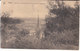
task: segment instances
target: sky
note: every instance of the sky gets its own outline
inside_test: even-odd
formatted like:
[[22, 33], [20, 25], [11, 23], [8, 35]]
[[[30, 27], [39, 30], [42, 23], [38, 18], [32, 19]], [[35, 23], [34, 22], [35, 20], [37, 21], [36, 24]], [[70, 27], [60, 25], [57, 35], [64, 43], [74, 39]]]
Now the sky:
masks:
[[[2, 0], [2, 7], [2, 12], [6, 12], [5, 11], [11, 14], [9, 15], [12, 17], [26, 18], [28, 17], [31, 18], [29, 17], [33, 18], [37, 18], [39, 16], [41, 18], [46, 18], [44, 17], [48, 14], [47, 3], [48, 5], [47, 0]], [[69, 6], [74, 7], [74, 3], [76, 3], [71, 1], [66, 1], [66, 5], [71, 5]], [[11, 4], [7, 3], [9, 2], [14, 2]], [[27, 4], [20, 4], [21, 3], [29, 3]], [[32, 3], [37, 3], [35, 4], [30, 4]], [[43, 3], [44, 4], [39, 4], [39, 3]], [[14, 3], [18, 3], [18, 4], [14, 4]], [[5, 1], [5, 4], [3, 4], [4, 3]]]
[[[43, 0], [3, 0], [2, 2], [6, 2], [6, 4], [4, 5], [2, 4], [3, 6], [2, 6], [2, 10], [3, 12], [6, 11], [6, 12], [9, 12], [11, 16], [11, 17], [19, 17], [20, 18], [32, 17], [35, 18], [36, 17], [39, 16], [40, 18], [44, 18], [46, 14], [47, 16], [48, 10], [46, 9], [46, 1], [45, 0], [43, 1]], [[30, 3], [30, 4], [9, 4], [9, 3], [7, 3], [7, 2], [16, 2], [16, 3]], [[31, 3], [36, 3], [36, 4], [31, 4]], [[39, 3], [44, 3], [44, 4], [39, 4]], [[5, 8], [7, 8], [5, 9]], [[38, 4], [37, 4], [38, 3]]]

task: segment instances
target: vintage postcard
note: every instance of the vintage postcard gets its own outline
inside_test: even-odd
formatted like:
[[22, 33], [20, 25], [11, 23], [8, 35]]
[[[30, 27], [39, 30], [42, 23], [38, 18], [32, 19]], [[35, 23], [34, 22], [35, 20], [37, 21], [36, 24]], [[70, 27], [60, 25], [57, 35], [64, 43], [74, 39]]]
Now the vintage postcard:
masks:
[[1, 0], [1, 48], [18, 49], [54, 49], [52, 50], [56, 49], [59, 50], [57, 49], [66, 50], [78, 50], [79, 48], [79, 0]]

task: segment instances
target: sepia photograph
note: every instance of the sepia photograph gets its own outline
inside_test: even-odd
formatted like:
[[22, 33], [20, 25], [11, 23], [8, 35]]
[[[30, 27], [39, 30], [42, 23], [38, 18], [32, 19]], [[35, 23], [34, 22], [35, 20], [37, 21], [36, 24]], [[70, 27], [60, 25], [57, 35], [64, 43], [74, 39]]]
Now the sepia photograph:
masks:
[[0, 23], [1, 21], [1, 48], [6, 49], [44, 49], [61, 50], [79, 50], [79, 7], [80, 1], [78, 0], [1, 0], [1, 6], [0, 11], [1, 19]]

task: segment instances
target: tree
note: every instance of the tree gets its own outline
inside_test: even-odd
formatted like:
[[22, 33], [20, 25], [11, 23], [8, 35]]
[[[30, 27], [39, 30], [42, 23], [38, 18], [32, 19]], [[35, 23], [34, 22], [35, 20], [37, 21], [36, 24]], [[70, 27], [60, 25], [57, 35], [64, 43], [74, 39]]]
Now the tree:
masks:
[[[79, 27], [79, 6], [77, 2], [76, 5], [78, 5], [74, 8], [64, 5], [66, 4], [62, 1], [55, 1], [56, 4], [51, 3], [54, 1], [50, 0], [52, 1], [49, 1], [49, 8], [48, 6], [49, 10], [49, 15], [46, 19], [46, 28], [47, 32], [46, 30], [47, 33], [45, 34], [51, 34], [49, 33], [48, 32], [48, 31], [52, 33], [53, 31], [57, 31], [61, 32], [65, 30], [69, 30], [78, 29]], [[54, 17], [55, 14], [57, 16]], [[52, 16], [52, 15], [53, 15], [54, 16]]]

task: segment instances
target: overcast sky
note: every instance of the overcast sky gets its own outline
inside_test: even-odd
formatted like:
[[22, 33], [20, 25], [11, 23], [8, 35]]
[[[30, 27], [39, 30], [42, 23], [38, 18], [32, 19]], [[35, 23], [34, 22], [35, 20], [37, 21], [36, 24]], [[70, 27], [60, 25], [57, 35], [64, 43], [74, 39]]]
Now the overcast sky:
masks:
[[[11, 17], [21, 17], [19, 18], [26, 17], [33, 17], [33, 18], [38, 16], [39, 15], [41, 17], [45, 17], [46, 14], [47, 16], [48, 10], [46, 8], [46, 3], [45, 5], [46, 1], [44, 0], [4, 0], [1, 2], [5, 2], [7, 3], [5, 5], [1, 4], [4, 5], [1, 7], [3, 7], [2, 11], [7, 11], [11, 13]], [[10, 4], [6, 2], [11, 2], [22, 3], [45, 3], [43, 4]], [[5, 8], [6, 8], [6, 9], [5, 10]]]
[[[48, 12], [48, 9], [46, 8], [47, 0], [3, 0], [1, 1], [7, 3], [3, 5], [2, 3], [2, 10], [3, 12], [6, 11], [10, 13], [11, 17], [19, 17], [22, 18], [31, 17], [35, 18], [33, 17], [38, 17], [39, 14], [40, 18], [44, 18], [46, 14], [47, 16]], [[15, 3], [13, 2], [20, 3], [45, 3], [43, 4], [32, 4], [34, 5], [30, 4], [10, 4], [7, 2], [11, 2]], [[71, 5], [69, 6], [74, 7], [74, 3], [76, 2], [70, 1], [66, 1], [66, 5]], [[5, 10], [5, 8], [6, 8], [6, 9]]]

